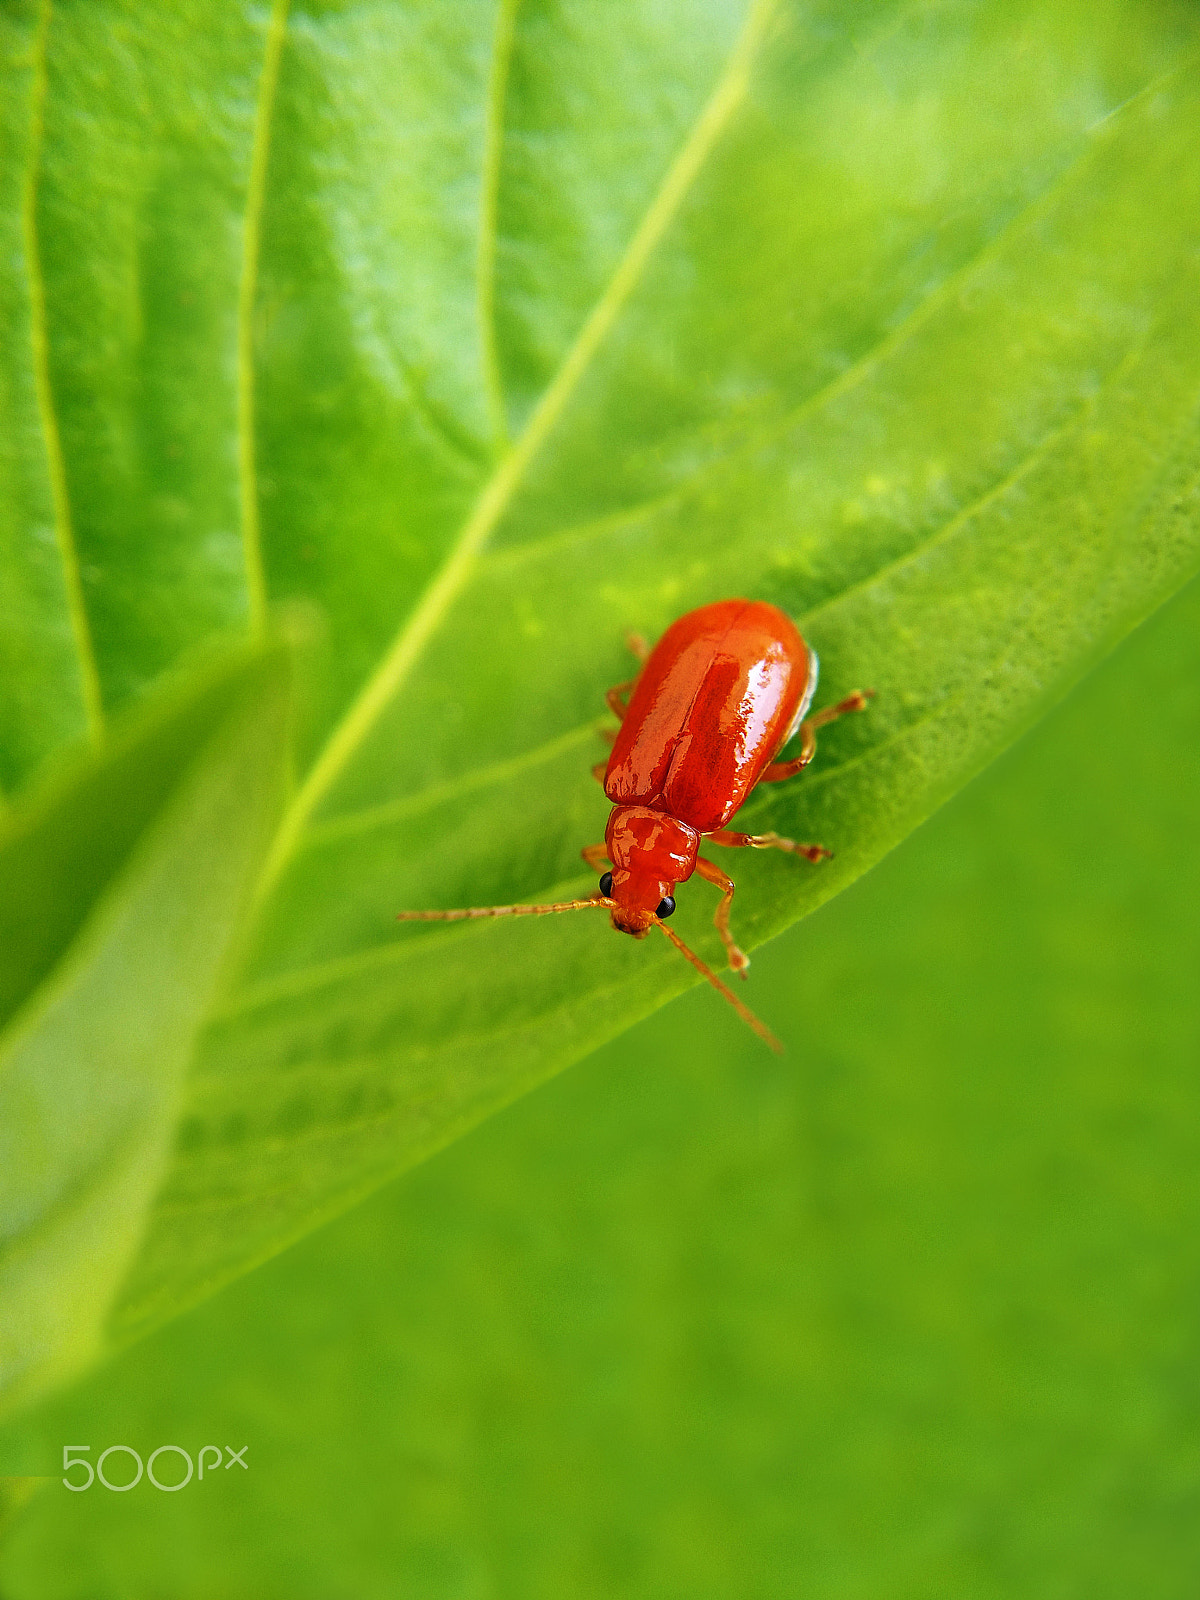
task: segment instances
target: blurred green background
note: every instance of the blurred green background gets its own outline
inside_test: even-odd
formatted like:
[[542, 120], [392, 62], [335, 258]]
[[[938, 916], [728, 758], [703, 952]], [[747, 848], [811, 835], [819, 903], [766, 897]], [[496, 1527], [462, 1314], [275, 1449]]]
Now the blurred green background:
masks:
[[[3, 1600], [254, 1597], [475, 1600], [479, 1597], [659, 1597], [1194, 1596], [1200, 1576], [1200, 1136], [1196, 803], [1200, 785], [1200, 588], [1195, 583], [1109, 659], [1065, 704], [863, 881], [756, 957], [751, 998], [791, 1047], [776, 1061], [707, 993], [694, 992], [0, 1437], [0, 1470], [52, 1476], [11, 1530], [0, 1565]], [[248, 1445], [249, 1472], [221, 1471], [171, 1497], [149, 1488], [70, 1495], [56, 1483], [62, 1445]]]

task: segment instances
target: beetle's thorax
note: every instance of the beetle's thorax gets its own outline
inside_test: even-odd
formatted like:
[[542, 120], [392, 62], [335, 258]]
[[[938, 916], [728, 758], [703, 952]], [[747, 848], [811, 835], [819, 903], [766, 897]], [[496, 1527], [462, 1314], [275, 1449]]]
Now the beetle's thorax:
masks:
[[690, 878], [695, 868], [700, 836], [691, 827], [668, 814], [645, 807], [617, 805], [611, 813], [605, 835], [609, 858], [613, 864], [611, 897], [616, 903], [610, 915], [613, 927], [641, 938], [648, 932], [660, 902], [672, 893], [676, 884]]

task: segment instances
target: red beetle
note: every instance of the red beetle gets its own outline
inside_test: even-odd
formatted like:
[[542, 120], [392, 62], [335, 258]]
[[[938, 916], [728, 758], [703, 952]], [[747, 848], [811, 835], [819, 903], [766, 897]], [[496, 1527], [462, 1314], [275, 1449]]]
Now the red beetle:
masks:
[[[799, 773], [816, 755], [816, 730], [844, 714], [864, 709], [873, 691], [859, 691], [805, 720], [817, 683], [819, 661], [787, 616], [766, 602], [731, 599], [699, 608], [673, 622], [651, 653], [637, 638], [630, 643], [644, 664], [637, 678], [608, 691], [607, 704], [621, 722], [608, 762], [595, 768], [613, 805], [603, 843], [585, 847], [582, 858], [596, 871], [608, 860], [598, 896], [561, 903], [398, 913], [400, 920], [452, 920], [509, 915], [532, 915], [600, 906], [610, 910], [613, 927], [640, 939], [655, 925], [775, 1049], [780, 1046], [767, 1029], [664, 922], [675, 911], [674, 888], [697, 872], [723, 892], [714, 920], [733, 970], [744, 976], [749, 961], [732, 938], [728, 925], [735, 884], [721, 869], [698, 854], [702, 838], [721, 846], [782, 849], [817, 862], [831, 853], [818, 844], [800, 844], [773, 833], [754, 835], [725, 829], [759, 782], [778, 782]], [[802, 746], [794, 760], [777, 761], [779, 750], [799, 732]]]

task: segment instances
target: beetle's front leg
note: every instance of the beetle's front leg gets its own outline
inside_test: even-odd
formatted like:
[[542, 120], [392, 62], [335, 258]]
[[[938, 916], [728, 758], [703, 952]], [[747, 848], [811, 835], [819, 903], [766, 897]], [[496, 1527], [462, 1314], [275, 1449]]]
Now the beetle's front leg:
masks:
[[703, 858], [697, 858], [696, 871], [705, 879], [723, 892], [723, 897], [714, 916], [714, 924], [724, 944], [731, 969], [744, 978], [750, 963], [749, 959], [736, 943], [729, 930], [729, 915], [736, 887], [732, 880], [714, 864]]
[[798, 843], [772, 832], [761, 835], [754, 835], [726, 830], [722, 830], [705, 836], [713, 843], [728, 847], [774, 848], [804, 856], [813, 863], [832, 857], [832, 852], [822, 845]]

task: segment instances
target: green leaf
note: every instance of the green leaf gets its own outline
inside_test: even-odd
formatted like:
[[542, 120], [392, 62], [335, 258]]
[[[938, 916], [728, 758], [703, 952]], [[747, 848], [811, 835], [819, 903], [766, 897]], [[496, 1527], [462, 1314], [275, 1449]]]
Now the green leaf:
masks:
[[[51, 527], [61, 599], [51, 614], [46, 563], [23, 575], [19, 673], [0, 754], [11, 785], [33, 770], [52, 711], [60, 737], [139, 695], [194, 642], [297, 598], [325, 618], [325, 641], [310, 663], [297, 748], [298, 784], [270, 854], [257, 928], [235, 996], [209, 1021], [170, 1175], [116, 1321], [124, 1337], [175, 1311], [685, 988], [694, 976], [671, 951], [614, 939], [596, 916], [454, 930], [398, 929], [395, 909], [526, 900], [585, 886], [578, 848], [601, 837], [606, 806], [590, 776], [603, 688], [628, 674], [623, 632], [655, 633], [688, 606], [740, 591], [795, 613], [824, 661], [823, 697], [871, 683], [872, 712], [828, 732], [811, 776], [751, 804], [747, 819], [836, 849], [826, 868], [765, 856], [738, 863], [738, 937], [752, 948], [846, 886], [1000, 749], [1200, 563], [1196, 437], [1200, 426], [1200, 24], [1189, 4], [1090, 3], [674, 0], [621, 13], [587, 0], [548, 11], [503, 0], [408, 5], [274, 0], [272, 8], [91, 0], [11, 13], [6, 194], [14, 198], [3, 314], [32, 324], [3, 394], [23, 453], [1, 488], [14, 528]], [[707, 889], [681, 896], [680, 930], [716, 960]]]
[[119, 739], [108, 753], [12, 819], [0, 840], [0, 943], [6, 987], [0, 1060], [0, 1407], [7, 1408], [71, 1376], [97, 1353], [114, 1296], [132, 1260], [169, 1156], [183, 1075], [263, 857], [281, 798], [287, 707], [285, 661], [277, 652], [260, 660], [241, 660]]

